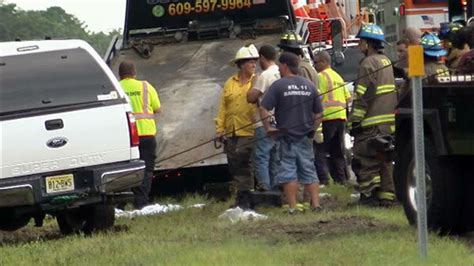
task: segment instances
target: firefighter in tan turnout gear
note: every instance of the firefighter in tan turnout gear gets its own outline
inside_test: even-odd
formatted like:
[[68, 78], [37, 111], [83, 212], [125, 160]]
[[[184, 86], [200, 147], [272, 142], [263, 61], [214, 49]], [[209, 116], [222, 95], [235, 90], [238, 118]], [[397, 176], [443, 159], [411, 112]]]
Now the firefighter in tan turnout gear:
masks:
[[436, 77], [444, 76], [448, 76], [450, 75], [448, 67], [441, 61], [441, 57], [447, 56], [447, 51], [441, 46], [441, 41], [438, 37], [431, 33], [425, 33], [422, 37], [420, 42], [423, 47], [424, 55], [424, 62], [425, 78], [430, 81], [432, 80], [436, 80]]
[[395, 123], [394, 109], [397, 103], [397, 96], [395, 91], [394, 76], [389, 58], [383, 54], [384, 33], [376, 24], [363, 25], [357, 36], [360, 40], [359, 49], [367, 56], [361, 61], [355, 88], [354, 100], [348, 123], [352, 137], [354, 135], [353, 159], [352, 166], [357, 178], [361, 195], [359, 203], [380, 206], [391, 206], [395, 199], [394, 187], [392, 174], [393, 170], [392, 161], [373, 145], [373, 141], [383, 137], [389, 137], [394, 133]]

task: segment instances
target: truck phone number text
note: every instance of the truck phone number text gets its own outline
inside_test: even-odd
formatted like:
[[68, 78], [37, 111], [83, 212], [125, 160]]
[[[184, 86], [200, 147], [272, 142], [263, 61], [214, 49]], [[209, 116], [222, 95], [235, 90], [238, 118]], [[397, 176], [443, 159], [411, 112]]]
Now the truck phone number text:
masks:
[[233, 10], [247, 9], [252, 7], [252, 0], [197, 0], [193, 3], [185, 1], [187, 2], [172, 3], [168, 5], [168, 14], [171, 16], [176, 16], [187, 15], [193, 13], [204, 13], [224, 11]]

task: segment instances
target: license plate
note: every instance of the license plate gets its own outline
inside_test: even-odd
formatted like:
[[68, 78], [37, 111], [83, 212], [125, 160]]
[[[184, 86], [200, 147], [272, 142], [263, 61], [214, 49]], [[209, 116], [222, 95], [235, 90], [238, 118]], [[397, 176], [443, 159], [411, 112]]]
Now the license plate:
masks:
[[74, 190], [74, 179], [73, 174], [66, 174], [64, 175], [50, 176], [46, 177], [46, 192], [49, 193], [54, 193], [61, 192], [70, 191]]

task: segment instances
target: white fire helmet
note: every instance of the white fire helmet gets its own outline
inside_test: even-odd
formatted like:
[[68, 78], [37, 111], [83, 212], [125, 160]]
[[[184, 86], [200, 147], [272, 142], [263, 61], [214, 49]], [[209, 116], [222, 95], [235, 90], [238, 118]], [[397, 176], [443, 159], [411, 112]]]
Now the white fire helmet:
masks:
[[250, 44], [243, 47], [238, 50], [234, 59], [232, 59], [230, 63], [233, 65], [240, 60], [247, 59], [253, 59], [257, 60], [259, 58], [259, 54], [257, 49], [254, 44]]

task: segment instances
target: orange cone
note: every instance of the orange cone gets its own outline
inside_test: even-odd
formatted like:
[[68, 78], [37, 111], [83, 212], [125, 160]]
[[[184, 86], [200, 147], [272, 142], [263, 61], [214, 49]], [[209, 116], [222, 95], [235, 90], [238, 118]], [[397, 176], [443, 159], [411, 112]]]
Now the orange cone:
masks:
[[309, 13], [308, 11], [308, 13], [310, 17], [315, 18], [319, 18], [319, 16], [317, 0], [308, 0]]
[[292, 3], [295, 15], [297, 17], [307, 18], [310, 17], [306, 11], [305, 8], [305, 4], [304, 0], [292, 0]]

